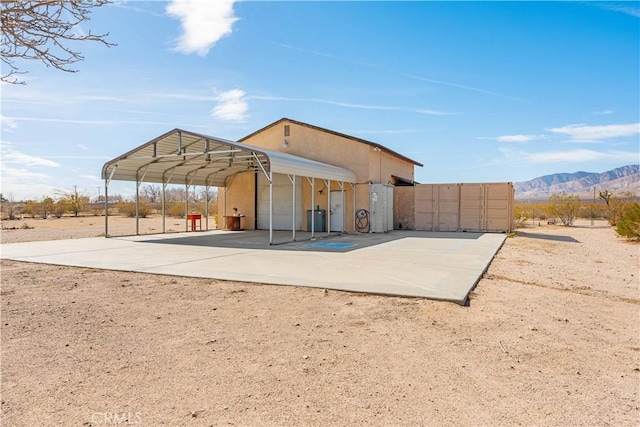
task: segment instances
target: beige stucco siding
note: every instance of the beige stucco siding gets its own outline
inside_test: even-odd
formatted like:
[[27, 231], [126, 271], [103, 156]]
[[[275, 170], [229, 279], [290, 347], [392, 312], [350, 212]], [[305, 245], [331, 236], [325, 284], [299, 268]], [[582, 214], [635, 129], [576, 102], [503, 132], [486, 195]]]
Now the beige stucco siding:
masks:
[[255, 229], [255, 172], [248, 172], [235, 175], [230, 179], [230, 185], [226, 188], [218, 188], [218, 212], [220, 223], [219, 228], [224, 228], [225, 223], [224, 216], [234, 214], [233, 208], [237, 208], [237, 213], [245, 215], [241, 220], [241, 225], [243, 229], [251, 230]]
[[[243, 141], [248, 144], [290, 154], [349, 169], [355, 173], [359, 182], [368, 180], [368, 146], [348, 139], [295, 124], [285, 122], [269, 128]], [[284, 137], [284, 125], [290, 126], [290, 135]], [[288, 143], [287, 147], [283, 147], [284, 139]]]

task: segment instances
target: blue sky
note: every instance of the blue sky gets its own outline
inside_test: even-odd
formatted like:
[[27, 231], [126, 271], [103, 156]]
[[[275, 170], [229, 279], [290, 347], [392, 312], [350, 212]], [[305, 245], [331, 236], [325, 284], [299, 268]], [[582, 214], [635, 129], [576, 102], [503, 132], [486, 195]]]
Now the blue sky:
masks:
[[[37, 63], [18, 63], [26, 71], [26, 85], [1, 85], [1, 191], [15, 199], [40, 198], [58, 190], [69, 191], [74, 187], [96, 197], [103, 163], [175, 127], [236, 140], [284, 116], [380, 143], [425, 164], [416, 170], [416, 180], [422, 183], [520, 181], [555, 172], [602, 171], [639, 162], [640, 113], [640, 2], [366, 2], [189, 1], [118, 2], [98, 9], [77, 31], [109, 32], [110, 49], [94, 42], [77, 45], [85, 57], [73, 74], [49, 69]], [[109, 193], [133, 194], [133, 183], [113, 183]]]

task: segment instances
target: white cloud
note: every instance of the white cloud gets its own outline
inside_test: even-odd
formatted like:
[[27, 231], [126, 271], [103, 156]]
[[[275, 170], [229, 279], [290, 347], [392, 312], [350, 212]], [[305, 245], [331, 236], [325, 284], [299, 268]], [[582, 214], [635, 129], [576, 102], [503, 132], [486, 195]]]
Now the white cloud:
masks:
[[162, 93], [158, 92], [159, 93], [151, 93], [147, 96], [169, 99], [177, 99], [182, 100], [195, 101], [210, 102], [216, 98], [212, 96], [205, 96], [197, 94], [179, 93], [172, 93], [166, 92]]
[[512, 150], [504, 148], [500, 150], [508, 159], [516, 161], [524, 161], [528, 163], [557, 163], [561, 162], [574, 163], [579, 163], [604, 160], [608, 160], [624, 162], [632, 162], [637, 163], [639, 158], [638, 152], [618, 151], [598, 151], [585, 149], [581, 149], [564, 151], [553, 151], [533, 153]]
[[456, 83], [433, 79], [425, 77], [402, 73], [401, 75], [412, 79], [456, 88], [490, 95], [512, 100], [521, 101], [526, 101], [526, 100], [519, 98], [503, 94], [488, 90], [483, 89], [460, 84]]
[[46, 174], [34, 172], [21, 168], [15, 168], [3, 165], [2, 172], [2, 181], [6, 183], [11, 181], [24, 183], [36, 181], [49, 181], [53, 178]]
[[81, 149], [84, 150], [88, 150], [90, 149], [86, 146], [82, 144], [77, 144], [76, 146]]
[[4, 146], [2, 148], [2, 168], [4, 172], [7, 167], [6, 165], [11, 164], [28, 166], [49, 167], [56, 168], [61, 166], [59, 163], [40, 157], [30, 155], [8, 147]]
[[[441, 85], [452, 87], [469, 91], [477, 92], [500, 97], [513, 100], [530, 102], [529, 101], [519, 98], [502, 94], [488, 90], [446, 81], [439, 80], [403, 73], [394, 73], [410, 79]], [[310, 54], [334, 59], [354, 64], [362, 65], [382, 70], [386, 72], [390, 72], [389, 70], [374, 64], [339, 57], [325, 53], [296, 47], [286, 44], [277, 44], [284, 48]]]
[[68, 119], [64, 119], [40, 117], [14, 117], [13, 120], [17, 122], [23, 121], [40, 122], [63, 123], [67, 123], [83, 125], [122, 125], [126, 124], [135, 125], [171, 125], [171, 122], [153, 121], [125, 120], [90, 120]]
[[596, 111], [592, 114], [599, 115], [610, 115], [614, 113], [614, 111], [613, 110], [605, 109], [603, 110]]
[[34, 178], [30, 178], [28, 185], [26, 182], [24, 177], [21, 181], [9, 182], [3, 178], [2, 182], [0, 182], [0, 192], [4, 194], [4, 196], [15, 201], [37, 200], [41, 200], [44, 195], [52, 195], [57, 189], [53, 186], [41, 183], [34, 183]]
[[542, 139], [544, 136], [534, 135], [529, 135], [519, 134], [517, 135], [505, 135], [497, 137], [480, 137], [477, 139], [481, 139], [494, 140], [499, 142], [512, 143], [522, 143], [538, 139]]
[[7, 197], [11, 197], [14, 201], [34, 199], [38, 199], [45, 194], [51, 194], [54, 189], [49, 183], [54, 180], [51, 176], [43, 173], [33, 172], [25, 168], [15, 167], [10, 166], [4, 162], [4, 152], [3, 154], [3, 163], [0, 172], [0, 191]]
[[2, 131], [5, 131], [10, 132], [14, 130], [18, 127], [16, 122], [14, 119], [1, 115], [0, 116], [0, 125], [2, 129]]
[[306, 102], [307, 103], [311, 102], [332, 105], [347, 108], [388, 111], [403, 111], [429, 115], [455, 115], [460, 114], [455, 112], [449, 112], [425, 109], [417, 109], [399, 106], [391, 106], [368, 104], [357, 104], [318, 98], [293, 98], [273, 96], [252, 96], [247, 98], [250, 99], [268, 101]]
[[213, 117], [220, 120], [229, 121], [244, 121], [247, 116], [248, 104], [244, 98], [245, 92], [239, 89], [232, 89], [232, 90], [221, 92], [215, 98], [217, 105], [213, 108], [212, 113]]
[[560, 134], [567, 135], [574, 141], [589, 141], [634, 135], [640, 133], [640, 123], [634, 123], [632, 124], [616, 124], [596, 126], [578, 125], [569, 125], [557, 128], [548, 128], [547, 131]]
[[612, 11], [624, 13], [632, 16], [640, 18], [640, 8], [634, 5], [632, 1], [627, 4], [602, 4], [599, 6]]
[[175, 50], [187, 54], [196, 53], [201, 56], [205, 56], [218, 40], [232, 32], [232, 26], [239, 19], [234, 16], [233, 6], [236, 0], [173, 0], [165, 7], [168, 15], [181, 21], [183, 34], [178, 38]]

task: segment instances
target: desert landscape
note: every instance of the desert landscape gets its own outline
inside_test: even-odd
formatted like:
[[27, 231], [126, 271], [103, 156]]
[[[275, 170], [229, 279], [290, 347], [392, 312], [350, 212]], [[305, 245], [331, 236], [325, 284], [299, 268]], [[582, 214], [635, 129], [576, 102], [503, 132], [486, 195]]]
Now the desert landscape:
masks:
[[[8, 426], [113, 425], [217, 426], [222, 425], [273, 426], [315, 425], [632, 426], [640, 425], [640, 295], [639, 288], [640, 244], [621, 240], [605, 221], [577, 221], [574, 227], [548, 225], [524, 227], [506, 242], [471, 295], [469, 306], [420, 299], [388, 297], [301, 288], [77, 268], [1, 260], [1, 423]], [[2, 221], [1, 244], [26, 241], [94, 237], [104, 234], [103, 217]], [[110, 217], [110, 230], [115, 234], [133, 234], [136, 225], [132, 219]], [[140, 222], [142, 232], [158, 232], [162, 226], [159, 218], [146, 218]], [[184, 220], [167, 219], [167, 229], [184, 230]]]

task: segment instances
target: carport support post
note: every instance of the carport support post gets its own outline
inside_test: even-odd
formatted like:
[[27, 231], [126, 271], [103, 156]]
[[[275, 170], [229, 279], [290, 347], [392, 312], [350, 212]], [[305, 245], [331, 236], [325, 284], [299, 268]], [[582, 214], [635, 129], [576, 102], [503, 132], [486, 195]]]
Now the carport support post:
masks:
[[219, 229], [224, 229], [226, 228], [226, 223], [227, 203], [227, 187], [226, 178], [225, 180], [225, 184], [224, 188], [223, 201], [224, 199], [223, 206], [224, 204], [223, 213], [223, 220], [224, 225], [222, 225], [222, 228], [220, 228], [220, 224], [218, 225]]
[[296, 237], [296, 183], [296, 175], [293, 175], [291, 179], [292, 185], [292, 209], [293, 213], [292, 228], [292, 239], [295, 243]]
[[139, 188], [140, 182], [138, 178], [138, 173], [136, 173], [136, 199], [135, 204], [136, 224], [136, 235], [139, 235]]
[[167, 183], [163, 181], [162, 186], [162, 232], [165, 233], [166, 231], [166, 219], [165, 221], [166, 213], [166, 189]]
[[340, 181], [341, 194], [342, 202], [341, 200], [343, 211], [342, 226], [341, 233], [344, 233], [345, 216], [346, 212], [345, 205], [345, 199], [344, 182]]
[[269, 240], [271, 246], [273, 243], [273, 172], [269, 170]]
[[185, 221], [185, 231], [189, 232], [188, 231], [189, 220], [188, 219], [188, 206], [189, 206], [188, 202], [189, 198], [189, 185], [185, 183], [185, 211], [184, 215]]
[[108, 233], [108, 180], [105, 180], [105, 238], [109, 236]]
[[205, 187], [205, 231], [208, 231], [208, 227], [209, 207], [209, 194], [210, 186], [207, 184]]
[[112, 179], [117, 167], [117, 164], [111, 171], [109, 178], [105, 180], [105, 238], [108, 237], [108, 187], [111, 180]]
[[311, 239], [314, 239], [315, 231], [315, 178], [311, 178], [311, 203], [312, 207], [311, 212], [312, 210], [311, 225]]
[[327, 185], [327, 208], [328, 212], [327, 221], [328, 222], [327, 227], [327, 236], [330, 236], [331, 232], [331, 180], [328, 180]]
[[353, 193], [353, 210], [352, 214], [353, 222], [353, 231], [355, 234], [356, 230], [356, 219], [355, 215], [356, 211], [356, 185], [352, 183], [350, 183]]

